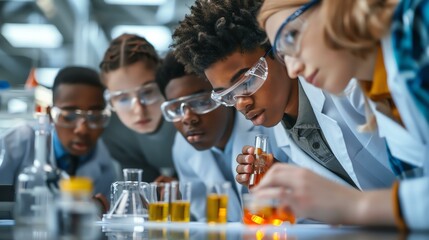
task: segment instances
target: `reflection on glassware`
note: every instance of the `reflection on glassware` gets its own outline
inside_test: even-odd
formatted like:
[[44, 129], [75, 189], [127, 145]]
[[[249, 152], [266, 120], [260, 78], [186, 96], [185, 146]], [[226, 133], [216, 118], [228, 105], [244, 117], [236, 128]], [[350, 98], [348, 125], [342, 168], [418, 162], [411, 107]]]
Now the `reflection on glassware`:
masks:
[[149, 204], [149, 221], [157, 221], [164, 222], [168, 221], [169, 211], [170, 188], [170, 183], [152, 182], [150, 185], [150, 192], [148, 196]]
[[96, 228], [93, 223], [97, 220], [98, 210], [91, 198], [93, 188], [91, 179], [84, 177], [74, 177], [70, 179], [60, 181], [60, 186], [61, 192], [60, 196], [56, 202], [56, 221], [58, 228], [58, 234], [60, 238], [69, 239], [77, 238], [78, 239], [95, 239], [99, 233], [99, 229]]
[[191, 192], [191, 186], [192, 188], [191, 182], [185, 182], [180, 184], [180, 187], [178, 182], [174, 180], [171, 184], [171, 222], [190, 222], [190, 212]]
[[167, 239], [167, 229], [165, 228], [149, 228], [148, 231], [148, 239]]
[[227, 240], [227, 235], [225, 230], [219, 231], [210, 231], [210, 229], [207, 233], [207, 240]]
[[247, 225], [259, 225], [268, 224], [277, 226], [281, 225], [285, 220], [293, 224], [296, 220], [294, 214], [290, 209], [278, 208], [278, 202], [276, 199], [256, 198], [249, 194], [243, 194], [243, 203], [244, 208], [243, 223]]
[[207, 194], [206, 209], [206, 213], [207, 223], [226, 223], [227, 219], [228, 195], [231, 186], [230, 182], [225, 182], [221, 183], [215, 183], [209, 186]]
[[175, 229], [169, 229], [167, 233], [168, 234], [167, 238], [169, 239], [188, 240], [190, 239], [190, 230], [187, 228], [183, 228], [185, 229], [179, 229], [181, 230]]
[[139, 169], [123, 169], [125, 184], [121, 194], [108, 213], [103, 217], [103, 221], [112, 220], [116, 218], [129, 218], [134, 222], [142, 222], [147, 218], [148, 210], [148, 201], [145, 196], [146, 195], [145, 191], [148, 190], [148, 184], [141, 183], [141, 179], [143, 170]]
[[4, 159], [6, 152], [5, 143], [5, 139], [1, 139], [1, 143], [0, 158], [0, 167], [1, 167], [4, 160]]
[[257, 185], [265, 174], [266, 171], [268, 170], [269, 166], [267, 162], [267, 146], [268, 138], [267, 136], [262, 134], [258, 134], [255, 138], [255, 161], [253, 165], [253, 172], [250, 176], [249, 184], [249, 188], [250, 188]]
[[252, 240], [256, 239], [260, 240], [265, 239], [286, 240], [290, 239], [291, 240], [295, 240], [295, 238], [290, 236], [288, 239], [286, 228], [283, 228], [279, 229], [274, 229], [276, 230], [268, 229], [258, 229], [255, 231], [245, 231], [241, 239], [246, 240]]
[[32, 166], [25, 168], [18, 176], [16, 187], [15, 222], [19, 225], [42, 225], [49, 226], [49, 222], [52, 218], [51, 214], [53, 209], [48, 206], [52, 201], [53, 194], [48, 190], [47, 175], [44, 169], [47, 165], [48, 158], [50, 150], [50, 133], [51, 129], [48, 115], [40, 115], [38, 118], [38, 123], [35, 130], [35, 159]]

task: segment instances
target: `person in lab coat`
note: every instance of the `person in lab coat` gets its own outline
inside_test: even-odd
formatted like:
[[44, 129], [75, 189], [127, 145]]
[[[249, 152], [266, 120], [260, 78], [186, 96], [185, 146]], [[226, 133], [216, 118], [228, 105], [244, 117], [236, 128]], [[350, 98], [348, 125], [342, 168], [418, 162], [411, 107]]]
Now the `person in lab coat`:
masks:
[[110, 109], [114, 111], [111, 124], [106, 129], [103, 137], [112, 154], [121, 164], [123, 168], [140, 168], [144, 170], [142, 177], [143, 181], [170, 181], [175, 174], [171, 151], [176, 130], [172, 124], [163, 120], [160, 106], [164, 99], [155, 82], [155, 76], [160, 60], [154, 46], [145, 39], [135, 34], [124, 34], [112, 40], [100, 64], [102, 82], [107, 88], [105, 96]]
[[[110, 184], [118, 179], [117, 163], [110, 155], [100, 136], [110, 117], [110, 112], [106, 107], [103, 95], [104, 88], [100, 81], [98, 73], [90, 68], [69, 66], [60, 70], [56, 77], [52, 88], [53, 96], [53, 105], [50, 109], [50, 115], [54, 124], [54, 128], [52, 136], [52, 144], [49, 164], [65, 171], [71, 176], [86, 176], [93, 180], [95, 194], [100, 193], [106, 197], [110, 195]], [[15, 184], [18, 174], [26, 167], [32, 165], [35, 157], [34, 143], [35, 139], [34, 129], [29, 123], [10, 130], [4, 134], [1, 140], [5, 149], [4, 159], [0, 167], [0, 184]]]
[[[359, 189], [366, 190], [390, 186], [394, 180], [394, 176], [388, 164], [385, 143], [373, 132], [362, 136], [355, 128], [366, 121], [363, 106], [364, 100], [362, 92], [352, 82], [349, 87], [351, 92], [350, 96], [335, 98], [303, 81], [289, 78], [283, 64], [275, 60], [266, 35], [259, 27], [255, 17], [262, 1], [232, 2], [225, 2], [198, 0], [173, 34], [173, 45], [176, 49], [175, 53], [179, 61], [183, 62], [187, 68], [204, 76], [209, 80], [214, 89], [212, 97], [224, 105], [233, 106], [255, 125], [275, 128], [274, 135], [277, 146], [281, 151], [273, 151], [275, 157], [280, 160], [285, 159], [292, 163], [302, 166], [339, 183]], [[238, 164], [236, 180], [247, 185], [252, 169], [254, 147], [245, 147], [242, 154], [237, 158]], [[211, 29], [216, 26], [215, 32]]]
[[[276, 48], [275, 54], [286, 64], [290, 78], [298, 75], [305, 76], [309, 83], [335, 94], [347, 94], [346, 87], [353, 78], [358, 79], [368, 99], [368, 105], [366, 130], [376, 130], [386, 139], [390, 161], [399, 180], [392, 187], [377, 191], [361, 192], [345, 188], [314, 174], [291, 166], [279, 165], [273, 168], [270, 176], [254, 190], [258, 196], [275, 196], [301, 216], [308, 217], [336, 224], [355, 224], [371, 226], [396, 226], [401, 230], [429, 230], [429, 176], [429, 98], [427, 41], [429, 21], [427, 17], [429, 1], [410, 0], [398, 1], [343, 1], [333, 4], [323, 1], [300, 0], [293, 3], [286, 1], [266, 0], [260, 14], [260, 23], [266, 30], [270, 40]], [[286, 174], [296, 177], [293, 182], [287, 180], [279, 182], [277, 178]], [[316, 183], [324, 187], [322, 191], [313, 187], [301, 188], [303, 186], [312, 186]], [[292, 33], [299, 37], [284, 41]], [[327, 56], [323, 60], [317, 56]]]
[[166, 57], [158, 70], [156, 80], [166, 98], [166, 102], [162, 104], [161, 108], [165, 119], [173, 123], [178, 130], [173, 147], [173, 160], [181, 182], [192, 182], [191, 214], [196, 221], [206, 221], [206, 196], [207, 188], [213, 183], [226, 181], [231, 183], [231, 191], [228, 195], [228, 221], [235, 222], [241, 220], [241, 199], [242, 191], [248, 191], [235, 181], [234, 175], [237, 165], [235, 158], [240, 153], [243, 146], [253, 144], [255, 136], [263, 133], [268, 134], [268, 129], [261, 127], [254, 126], [241, 115], [231, 108], [224, 107], [212, 100], [210, 96], [212, 88], [209, 82], [194, 74], [186, 72], [183, 65], [176, 60], [171, 51]]

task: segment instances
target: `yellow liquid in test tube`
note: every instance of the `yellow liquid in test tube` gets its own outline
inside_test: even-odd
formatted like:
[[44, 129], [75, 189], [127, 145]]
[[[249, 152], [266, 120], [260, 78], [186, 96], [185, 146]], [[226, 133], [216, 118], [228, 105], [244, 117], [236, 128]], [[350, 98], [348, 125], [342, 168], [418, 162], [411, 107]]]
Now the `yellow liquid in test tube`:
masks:
[[227, 219], [227, 213], [228, 197], [227, 195], [209, 194], [207, 197], [206, 213], [207, 215], [207, 223], [226, 223]]
[[169, 206], [167, 202], [157, 202], [153, 203], [150, 203], [149, 206], [149, 221], [158, 221], [165, 222], [168, 220], [169, 210]]
[[174, 222], [189, 222], [190, 220], [190, 202], [188, 201], [176, 201], [171, 203], [171, 221]]

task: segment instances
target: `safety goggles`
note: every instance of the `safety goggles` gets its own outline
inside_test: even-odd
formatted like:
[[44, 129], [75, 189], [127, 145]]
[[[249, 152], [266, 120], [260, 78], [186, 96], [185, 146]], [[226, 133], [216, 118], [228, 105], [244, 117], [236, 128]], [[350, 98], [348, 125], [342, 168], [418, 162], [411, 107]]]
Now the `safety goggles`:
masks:
[[273, 46], [274, 54], [278, 60], [284, 63], [285, 56], [295, 56], [300, 48], [300, 37], [306, 26], [306, 22], [302, 15], [309, 9], [317, 4], [321, 0], [313, 0], [298, 9], [285, 20], [277, 31]]
[[105, 99], [111, 109], [115, 111], [130, 111], [134, 105], [138, 102], [143, 105], [150, 105], [163, 100], [163, 97], [159, 90], [157, 83], [150, 83], [137, 87], [137, 88], [120, 91], [110, 91], [106, 90], [104, 94]]
[[65, 110], [55, 106], [50, 109], [51, 116], [55, 125], [66, 128], [73, 128], [77, 127], [80, 123], [86, 122], [88, 127], [92, 129], [97, 129], [106, 127], [110, 119], [111, 113], [109, 109], [99, 110], [90, 110], [86, 111], [77, 109], [78, 110]]
[[194, 94], [192, 95], [181, 97], [177, 99], [165, 102], [161, 105], [161, 109], [164, 117], [166, 121], [173, 122], [181, 121], [186, 112], [186, 107], [194, 113], [199, 115], [209, 113], [221, 105], [213, 100], [209, 91], [204, 93]]
[[220, 104], [230, 107], [235, 105], [238, 97], [243, 96], [249, 96], [255, 93], [263, 84], [267, 78], [268, 74], [268, 65], [266, 59], [266, 55], [272, 50], [269, 50], [259, 59], [255, 65], [251, 68], [232, 86], [227, 89], [219, 92], [212, 91], [211, 98]]

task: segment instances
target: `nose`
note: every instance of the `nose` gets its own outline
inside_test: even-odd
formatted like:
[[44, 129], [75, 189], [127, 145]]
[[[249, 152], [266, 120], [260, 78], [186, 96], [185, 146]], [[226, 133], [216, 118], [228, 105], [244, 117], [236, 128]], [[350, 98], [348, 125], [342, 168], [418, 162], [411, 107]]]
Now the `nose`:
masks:
[[80, 117], [77, 121], [76, 125], [74, 129], [74, 134], [80, 135], [84, 135], [88, 134], [88, 133], [90, 129], [87, 121], [84, 117]]
[[253, 100], [251, 96], [238, 96], [240, 97], [236, 97], [236, 101], [235, 108], [242, 113], [245, 114], [250, 110], [253, 104]]
[[285, 55], [284, 60], [287, 70], [289, 77], [293, 79], [297, 78], [300, 74], [301, 76], [304, 70], [305, 70], [305, 66], [303, 63], [303, 62], [296, 58], [288, 56], [286, 56]]
[[141, 115], [143, 113], [146, 106], [146, 105], [141, 103], [137, 97], [134, 97], [131, 102], [131, 107], [132, 113], [136, 114], [137, 115]]
[[196, 125], [199, 121], [199, 116], [192, 111], [188, 106], [184, 105], [182, 107], [182, 113], [183, 115], [182, 120], [181, 120], [184, 125]]

